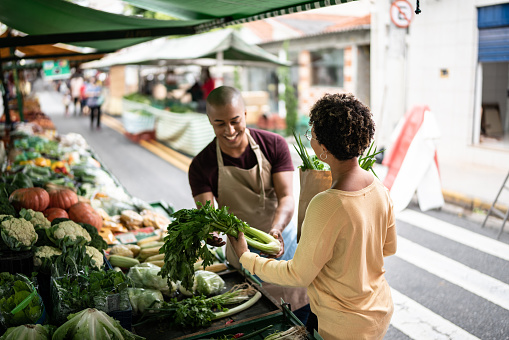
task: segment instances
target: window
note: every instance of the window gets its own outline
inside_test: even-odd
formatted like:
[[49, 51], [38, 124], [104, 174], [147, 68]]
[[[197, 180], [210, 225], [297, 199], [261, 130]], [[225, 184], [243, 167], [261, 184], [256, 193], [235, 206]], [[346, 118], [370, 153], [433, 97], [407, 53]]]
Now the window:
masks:
[[311, 53], [312, 81], [312, 85], [317, 86], [326, 86], [343, 87], [344, 79], [343, 73], [344, 57], [343, 49], [329, 49], [325, 50], [313, 51]]

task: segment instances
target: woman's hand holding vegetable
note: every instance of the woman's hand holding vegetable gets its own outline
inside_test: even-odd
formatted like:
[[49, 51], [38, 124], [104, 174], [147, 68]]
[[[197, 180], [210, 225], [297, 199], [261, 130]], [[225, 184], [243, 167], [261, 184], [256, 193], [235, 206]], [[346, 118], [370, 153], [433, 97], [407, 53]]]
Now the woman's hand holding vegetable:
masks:
[[239, 232], [237, 238], [236, 238], [232, 236], [228, 235], [229, 240], [231, 243], [236, 253], [239, 258], [246, 252], [250, 252], [246, 239], [243, 232]]

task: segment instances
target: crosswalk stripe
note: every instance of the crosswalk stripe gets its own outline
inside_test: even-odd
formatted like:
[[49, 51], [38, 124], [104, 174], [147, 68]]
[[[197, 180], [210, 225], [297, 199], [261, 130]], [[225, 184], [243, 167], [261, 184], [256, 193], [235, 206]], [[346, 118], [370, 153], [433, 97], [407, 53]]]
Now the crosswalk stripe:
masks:
[[408, 223], [412, 225], [450, 239], [486, 253], [500, 258], [509, 261], [509, 245], [454, 225], [450, 223], [442, 221], [432, 217], [412, 210], [406, 209], [396, 215], [396, 219]]
[[402, 237], [398, 236], [398, 247], [396, 255], [402, 259], [412, 264], [463, 288], [491, 302], [509, 310], [509, 285], [469, 267], [430, 250]]
[[392, 296], [394, 304], [394, 313], [391, 320], [392, 326], [396, 328], [411, 338], [417, 340], [443, 339], [454, 340], [473, 340], [478, 338], [467, 332], [453, 323], [445, 319], [394, 289], [391, 289]]

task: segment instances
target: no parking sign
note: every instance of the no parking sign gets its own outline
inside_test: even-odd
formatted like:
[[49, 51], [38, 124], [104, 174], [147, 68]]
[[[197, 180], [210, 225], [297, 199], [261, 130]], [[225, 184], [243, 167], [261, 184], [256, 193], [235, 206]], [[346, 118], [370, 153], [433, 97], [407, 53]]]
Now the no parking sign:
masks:
[[408, 1], [404, 0], [398, 0], [391, 4], [390, 13], [391, 19], [394, 24], [398, 27], [403, 28], [407, 28], [410, 24], [413, 18], [413, 9], [411, 5]]

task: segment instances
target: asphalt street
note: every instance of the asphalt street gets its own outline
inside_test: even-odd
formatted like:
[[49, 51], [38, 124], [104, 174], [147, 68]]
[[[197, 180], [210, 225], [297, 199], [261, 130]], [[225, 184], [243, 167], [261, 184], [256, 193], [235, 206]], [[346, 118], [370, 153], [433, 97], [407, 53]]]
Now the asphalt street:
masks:
[[[392, 289], [395, 310], [386, 339], [417, 339], [421, 340], [440, 339], [509, 339], [509, 236], [507, 232], [497, 241], [498, 226], [497, 221], [491, 221], [485, 229], [481, 227], [484, 216], [450, 206], [422, 213], [414, 201], [407, 209], [397, 215], [398, 253], [385, 259], [386, 277]], [[177, 168], [145, 148], [129, 140], [122, 134], [104, 124], [101, 130], [90, 129], [89, 117], [83, 116], [65, 116], [57, 103], [59, 99], [58, 94], [48, 91], [40, 97], [43, 110], [51, 116], [59, 133], [77, 132], [83, 135], [108, 169], [113, 173], [131, 194], [149, 202], [164, 200], [178, 209], [194, 207], [187, 179], [186, 171]]]

